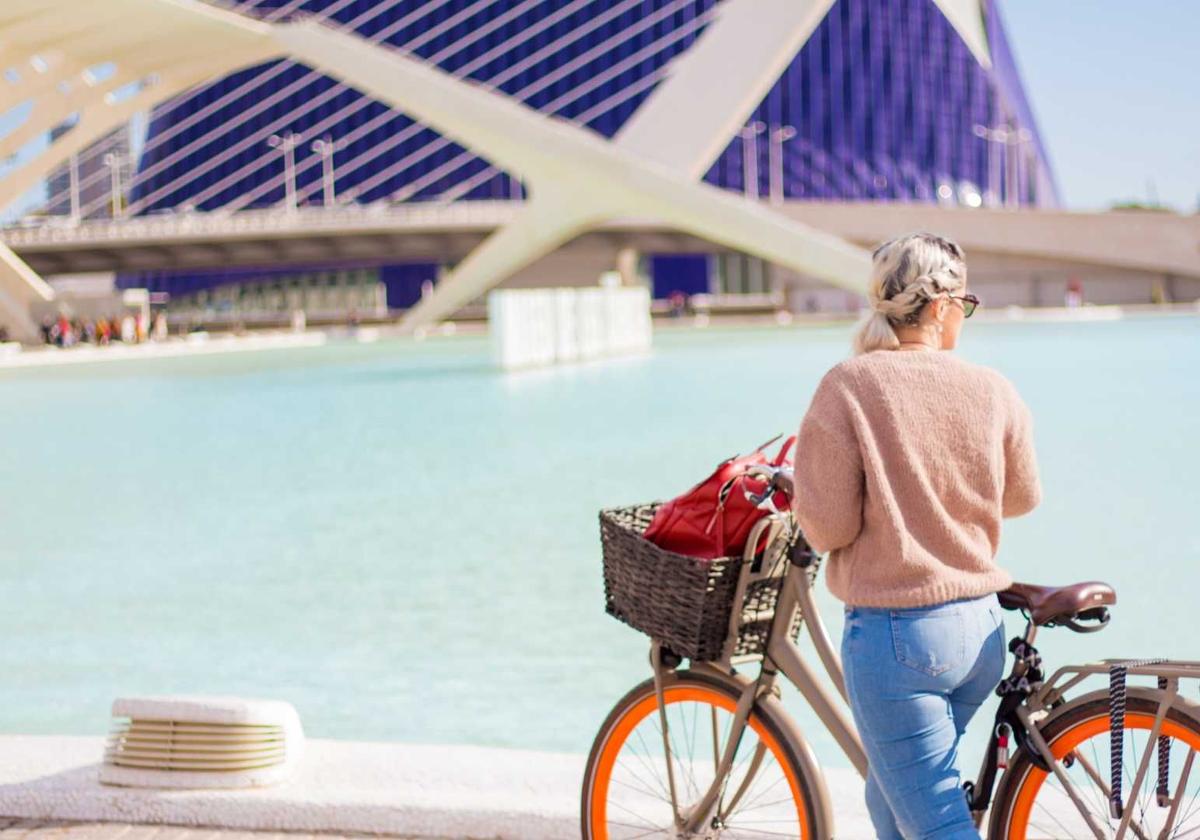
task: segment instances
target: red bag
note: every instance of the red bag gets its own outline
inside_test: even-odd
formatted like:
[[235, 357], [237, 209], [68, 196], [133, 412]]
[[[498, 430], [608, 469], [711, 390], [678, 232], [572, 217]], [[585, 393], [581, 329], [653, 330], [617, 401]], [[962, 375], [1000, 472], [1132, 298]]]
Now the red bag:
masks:
[[[777, 436], [747, 455], [730, 458], [720, 464], [713, 474], [684, 494], [661, 505], [644, 534], [646, 539], [667, 550], [681, 554], [710, 559], [741, 554], [754, 524], [767, 513], [747, 500], [744, 489], [760, 494], [766, 490], [765, 482], [758, 478], [745, 475], [746, 468], [753, 465], [790, 466], [791, 462], [787, 457], [795, 440], [794, 436], [786, 439], [774, 461], [769, 461], [763, 450], [780, 437]], [[786, 509], [790, 501], [781, 492], [774, 499], [777, 508]]]

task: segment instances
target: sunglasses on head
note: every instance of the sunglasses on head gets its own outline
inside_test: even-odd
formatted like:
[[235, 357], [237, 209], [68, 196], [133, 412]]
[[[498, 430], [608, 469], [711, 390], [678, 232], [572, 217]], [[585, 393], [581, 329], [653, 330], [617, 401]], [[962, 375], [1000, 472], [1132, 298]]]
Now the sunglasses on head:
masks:
[[955, 296], [951, 295], [950, 298], [962, 301], [963, 310], [964, 314], [964, 318], [970, 318], [973, 314], [978, 306], [981, 305], [981, 300], [976, 296], [971, 294], [960, 296]]

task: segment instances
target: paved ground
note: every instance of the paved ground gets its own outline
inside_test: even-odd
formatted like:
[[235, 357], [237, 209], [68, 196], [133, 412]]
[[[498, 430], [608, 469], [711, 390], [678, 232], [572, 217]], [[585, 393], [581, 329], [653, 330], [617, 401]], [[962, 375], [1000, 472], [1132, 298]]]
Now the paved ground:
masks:
[[0, 840], [339, 840], [353, 838], [397, 837], [392, 835], [332, 834], [310, 834], [294, 832], [261, 832], [226, 829], [203, 829], [172, 826], [151, 826], [126, 823], [78, 822], [35, 820], [0, 817]]
[[[59, 840], [64, 835], [115, 840], [225, 840], [229, 837], [282, 840], [364, 835], [430, 838], [491, 838], [503, 840], [576, 840], [579, 836], [579, 794], [585, 756], [477, 747], [310, 740], [294, 777], [271, 787], [236, 790], [173, 790], [115, 787], [98, 783], [98, 762], [104, 751], [104, 738], [88, 737], [2, 735], [0, 739], [0, 815], [33, 821], [0, 831], [0, 840]], [[835, 768], [826, 772], [840, 840], [858, 840], [872, 836], [862, 797], [862, 783], [851, 770]]]

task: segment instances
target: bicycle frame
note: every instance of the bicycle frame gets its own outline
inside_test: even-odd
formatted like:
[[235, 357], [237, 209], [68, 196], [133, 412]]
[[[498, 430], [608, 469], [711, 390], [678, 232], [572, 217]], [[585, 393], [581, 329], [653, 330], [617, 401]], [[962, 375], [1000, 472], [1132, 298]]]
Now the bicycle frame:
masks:
[[[781, 673], [803, 696], [861, 777], [866, 778], [867, 761], [860, 738], [848, 714], [843, 668], [812, 595], [817, 561], [815, 555], [805, 560], [787, 558], [758, 679], [745, 681], [711, 787], [687, 813], [680, 813], [675, 791], [662, 682], [666, 670], [661, 643], [653, 641], [651, 653], [675, 824], [681, 832], [694, 832], [733, 811], [758, 769], [766, 749], [760, 744], [748, 767], [744, 781], [726, 804], [723, 800], [737, 749], [752, 711], [760, 698], [777, 691], [776, 681]], [[1180, 679], [1200, 679], [1200, 662], [1182, 661], [1138, 662], [1104, 660], [1087, 664], [1062, 666], [1034, 690], [1000, 703], [996, 722], [1011, 726], [1018, 743], [1042, 768], [1055, 775], [1097, 839], [1108, 838], [1108, 828], [1099, 826], [1038, 729], [1050, 712], [1065, 705], [1065, 693], [1090, 677], [1107, 674], [1112, 665], [1125, 665], [1128, 677], [1152, 676], [1163, 681], [1154, 696], [1158, 701], [1157, 715], [1130, 789], [1139, 790], [1147, 775], [1153, 750], [1170, 707], [1188, 705], [1179, 694]], [[743, 614], [743, 603], [750, 583], [773, 576], [791, 537], [790, 515], [776, 513], [762, 519], [751, 533], [732, 605], [728, 637], [722, 657], [714, 662], [693, 662], [691, 670], [706, 671], [726, 677], [733, 673], [734, 651]], [[967, 794], [978, 827], [988, 806], [997, 781], [997, 731], [994, 727], [978, 778], [968, 784]], [[789, 633], [796, 611], [838, 696], [829, 693]], [[833, 827], [832, 808], [821, 778], [808, 780], [819, 787], [813, 792], [814, 818], [819, 826]], [[1114, 840], [1122, 840], [1131, 828], [1133, 808], [1125, 808]], [[1031, 646], [1039, 628], [1029, 621], [1020, 640]], [[1018, 656], [1010, 676], [1025, 676], [1029, 666]], [[759, 570], [753, 571], [754, 547], [766, 544]], [[1178, 784], [1181, 792], [1191, 770], [1190, 759]], [[809, 748], [801, 734], [801, 748]]]
[[[860, 775], [866, 777], [867, 761], [860, 739], [846, 708], [848, 702], [841, 663], [814, 600], [812, 567], [789, 561], [783, 576], [759, 677], [746, 685], [737, 703], [727, 740], [711, 787], [688, 814], [680, 814], [677, 802], [672, 801], [676, 825], [683, 831], [696, 832], [716, 815], [741, 737], [757, 699], [773, 691], [780, 672], [800, 691]], [[712, 670], [727, 676], [734, 665], [732, 653], [742, 616], [745, 593], [751, 583], [771, 576], [781, 556], [774, 551], [785, 552], [790, 524], [785, 516], [771, 515], [759, 521], [747, 541], [748, 548], [733, 601], [728, 640], [720, 661], [692, 664], [692, 670]], [[802, 627], [807, 627], [820, 661], [839, 695], [832, 696], [806, 661], [789, 631], [797, 608], [800, 614]], [[667, 739], [667, 724], [662, 698], [662, 677], [664, 670], [659, 642], [652, 643], [651, 661], [654, 666], [664, 743]], [[735, 807], [761, 761], [763, 748], [760, 744], [741, 787], [726, 806], [727, 813]], [[832, 825], [832, 814], [826, 791], [815, 791], [816, 807], [824, 813], [814, 815], [822, 825]], [[768, 546], [759, 572], [752, 571], [753, 548], [764, 543]], [[668, 782], [674, 788], [669, 744], [663, 743], [667, 753]]]
[[[1109, 838], [1109, 829], [1097, 823], [1039, 730], [1040, 718], [1066, 702], [1065, 694], [1092, 676], [1108, 676], [1113, 666], [1122, 666], [1127, 677], [1143, 676], [1156, 678], [1157, 686], [1149, 696], [1158, 700], [1153, 726], [1147, 735], [1146, 747], [1139, 759], [1130, 790], [1138, 790], [1145, 781], [1155, 749], [1169, 710], [1177, 706], [1185, 710], [1194, 705], [1183, 699], [1179, 692], [1180, 681], [1184, 679], [1200, 680], [1200, 661], [1180, 661], [1135, 662], [1119, 659], [1107, 659], [1094, 662], [1060, 667], [1028, 698], [1015, 709], [1015, 715], [1027, 731], [1030, 743], [1061, 784], [1097, 839]], [[1194, 753], [1190, 753], [1174, 794], [1169, 797], [1171, 804], [1167, 821], [1161, 832], [1166, 837], [1178, 815], [1178, 807], [1191, 770]], [[1131, 829], [1141, 839], [1145, 836], [1132, 822], [1134, 808], [1125, 806], [1113, 840], [1122, 840]], [[1108, 796], [1111, 792], [1084, 756], [1077, 753], [1073, 756]], [[1025, 630], [1031, 640], [1036, 628], [1030, 623]], [[1137, 693], [1140, 689], [1131, 687], [1129, 693]]]

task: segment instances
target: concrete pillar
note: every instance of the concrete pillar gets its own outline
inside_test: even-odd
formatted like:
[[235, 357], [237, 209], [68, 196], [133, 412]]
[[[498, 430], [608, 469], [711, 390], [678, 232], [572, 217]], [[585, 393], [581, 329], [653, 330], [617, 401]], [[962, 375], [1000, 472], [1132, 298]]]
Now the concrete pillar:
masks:
[[621, 285], [627, 287], [644, 285], [638, 271], [638, 264], [639, 252], [634, 248], [626, 246], [619, 249], [617, 253], [616, 269], [620, 277]]
[[6, 328], [11, 339], [27, 343], [39, 342], [40, 331], [32, 315], [31, 309], [34, 304], [54, 300], [54, 291], [21, 258], [5, 245], [0, 244], [0, 323]]

